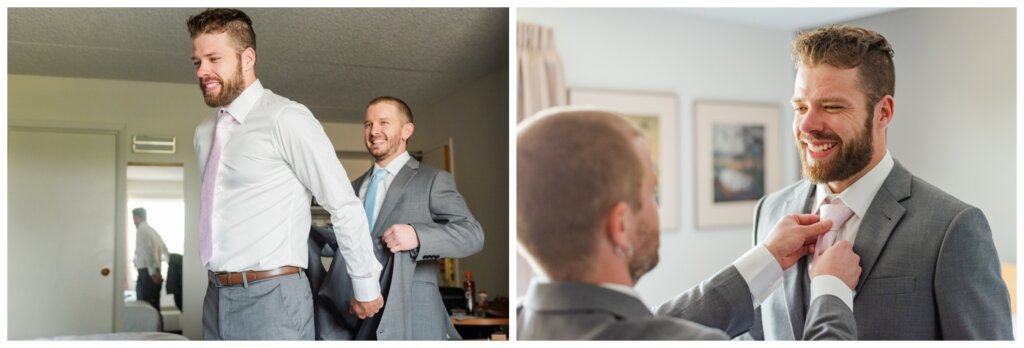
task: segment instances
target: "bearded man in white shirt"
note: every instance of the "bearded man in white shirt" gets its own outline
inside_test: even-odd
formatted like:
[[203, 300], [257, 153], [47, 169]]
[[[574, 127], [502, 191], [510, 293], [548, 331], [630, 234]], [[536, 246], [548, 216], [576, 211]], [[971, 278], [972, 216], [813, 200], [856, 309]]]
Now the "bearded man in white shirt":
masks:
[[241, 339], [312, 340], [314, 336], [312, 293], [303, 270], [307, 265], [307, 239], [311, 222], [309, 207], [313, 197], [330, 213], [340, 253], [345, 257], [354, 292], [353, 310], [361, 319], [375, 314], [384, 305], [378, 282], [381, 267], [375, 258], [362, 205], [349, 184], [337, 179], [347, 176], [320, 124], [305, 106], [277, 95], [262, 86], [256, 75], [256, 41], [251, 19], [241, 11], [230, 9], [211, 9], [189, 18], [187, 24], [192, 40], [192, 59], [205, 103], [218, 111], [198, 124], [195, 135], [195, 148], [203, 183], [201, 201], [199, 251], [201, 261], [210, 273], [203, 310], [204, 339], [235, 340]]

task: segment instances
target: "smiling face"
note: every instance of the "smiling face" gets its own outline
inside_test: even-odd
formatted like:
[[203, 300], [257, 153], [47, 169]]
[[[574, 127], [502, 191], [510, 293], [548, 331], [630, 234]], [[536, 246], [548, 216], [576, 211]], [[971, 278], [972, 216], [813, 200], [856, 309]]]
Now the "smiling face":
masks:
[[200, 88], [203, 94], [205, 103], [211, 107], [223, 107], [228, 105], [236, 99], [244, 90], [247, 84], [244, 78], [243, 67], [245, 59], [249, 59], [248, 53], [253, 49], [249, 48], [240, 53], [236, 47], [232, 45], [231, 38], [227, 32], [217, 33], [201, 34], [193, 40], [193, 49], [192, 58]]
[[[805, 176], [814, 183], [827, 183], [859, 178], [885, 154], [884, 133], [879, 137], [876, 131], [875, 123], [882, 119], [876, 119], [875, 106], [869, 106], [867, 97], [859, 87], [857, 68], [843, 69], [824, 64], [809, 67], [803, 64], [798, 68], [792, 102], [794, 113], [794, 133]], [[890, 97], [885, 101], [890, 103]]]
[[396, 156], [406, 151], [406, 142], [413, 132], [413, 124], [409, 123], [398, 107], [393, 102], [384, 101], [371, 104], [367, 109], [364, 124], [364, 144], [377, 163], [383, 166]]

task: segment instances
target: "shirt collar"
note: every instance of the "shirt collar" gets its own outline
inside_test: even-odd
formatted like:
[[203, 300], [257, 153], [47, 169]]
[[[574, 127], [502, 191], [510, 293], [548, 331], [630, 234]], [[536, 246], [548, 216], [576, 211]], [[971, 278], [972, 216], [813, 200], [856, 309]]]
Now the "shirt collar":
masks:
[[382, 168], [378, 164], [374, 163], [374, 169], [385, 169], [390, 175], [395, 176], [402, 169], [411, 157], [407, 151], [403, 152], [395, 158], [390, 161], [387, 166]]
[[253, 108], [263, 94], [264, 90], [260, 81], [258, 79], [248, 87], [232, 102], [228, 106], [223, 108], [240, 124], [244, 123], [244, 121], [247, 115]]
[[[643, 303], [643, 301], [638, 291], [635, 290], [635, 288], [620, 284], [608, 283], [588, 283], [586, 284], [594, 285], [630, 296], [639, 300]], [[538, 274], [534, 278], [531, 282], [542, 284], [549, 284], [554, 283], [549, 279], [547, 279], [544, 275]]]
[[627, 286], [619, 284], [607, 283], [599, 283], [598, 286], [625, 294], [635, 298], [642, 301], [639, 293], [632, 287]]
[[[836, 196], [846, 205], [859, 217], [862, 219], [875, 196], [894, 167], [894, 162], [888, 150], [881, 161], [873, 168], [844, 191]], [[826, 197], [834, 195], [829, 187], [824, 182], [816, 185], [815, 201], [814, 210], [816, 212]]]

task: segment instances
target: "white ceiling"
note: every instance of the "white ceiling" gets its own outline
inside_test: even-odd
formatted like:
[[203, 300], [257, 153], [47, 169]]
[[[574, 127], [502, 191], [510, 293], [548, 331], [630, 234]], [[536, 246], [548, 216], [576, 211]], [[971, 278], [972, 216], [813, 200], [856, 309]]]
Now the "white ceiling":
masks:
[[670, 11], [712, 19], [760, 27], [792, 31], [853, 20], [895, 10], [898, 8], [671, 8]]
[[[508, 10], [504, 8], [417, 8], [379, 9], [261, 8], [243, 10], [252, 18], [257, 38], [257, 74], [265, 86], [279, 94], [305, 104], [322, 121], [361, 122], [366, 103], [377, 95], [393, 95], [406, 100], [414, 110], [427, 107], [489, 73], [508, 66]], [[19, 74], [182, 83], [195, 84], [194, 71], [191, 62], [191, 44], [185, 24], [188, 17], [204, 10], [193, 8], [57, 8], [31, 9], [13, 8], [8, 10], [8, 73]], [[201, 97], [197, 86], [196, 99]]]

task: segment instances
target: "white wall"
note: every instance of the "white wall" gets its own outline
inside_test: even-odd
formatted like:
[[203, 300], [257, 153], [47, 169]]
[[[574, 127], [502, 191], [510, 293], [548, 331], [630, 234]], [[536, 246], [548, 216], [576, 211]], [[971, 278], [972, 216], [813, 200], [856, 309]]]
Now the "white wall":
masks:
[[999, 258], [1007, 263], [1016, 261], [1016, 64], [1016, 32], [1015, 9], [905, 9], [849, 22], [881, 32], [891, 43], [895, 51], [896, 81], [895, 116], [888, 135], [891, 154], [914, 174], [984, 212], [991, 226]]
[[[198, 209], [200, 185], [192, 143], [194, 129], [201, 119], [212, 112], [203, 102], [197, 87], [190, 84], [179, 84], [51, 77], [16, 75], [8, 75], [8, 116], [10, 120], [24, 120], [78, 123], [103, 123], [124, 125], [126, 131], [122, 144], [127, 147], [125, 162], [145, 162], [182, 163], [184, 167], [184, 197], [187, 209], [183, 279], [184, 298], [182, 323], [184, 334], [191, 339], [201, 339], [201, 306], [206, 284], [205, 270], [198, 262], [197, 241]], [[179, 151], [174, 154], [137, 154], [130, 151], [130, 136], [139, 134], [177, 137]], [[8, 152], [16, 152], [18, 148], [9, 148]], [[124, 249], [125, 245], [118, 245], [118, 249]]]
[[[556, 44], [564, 64], [566, 84], [569, 88], [591, 88], [664, 92], [675, 93], [679, 102], [679, 161], [680, 229], [673, 231], [663, 231], [660, 251], [661, 263], [638, 283], [637, 289], [649, 305], [657, 304], [706, 278], [738, 257], [752, 245], [750, 226], [700, 231], [695, 228], [695, 190], [692, 104], [696, 99], [714, 99], [773, 103], [779, 105], [783, 139], [792, 139], [787, 111], [792, 88], [792, 65], [789, 54], [790, 32], [742, 26], [678, 14], [645, 9], [518, 9], [518, 20], [553, 27]], [[783, 158], [784, 182], [795, 181], [797, 164], [794, 151], [785, 151]], [[525, 293], [525, 281], [517, 279], [517, 294]]]

